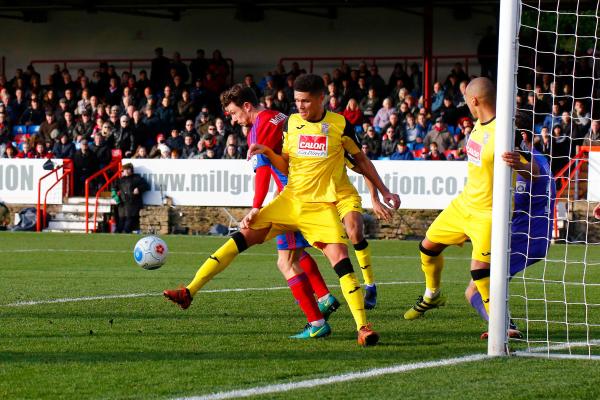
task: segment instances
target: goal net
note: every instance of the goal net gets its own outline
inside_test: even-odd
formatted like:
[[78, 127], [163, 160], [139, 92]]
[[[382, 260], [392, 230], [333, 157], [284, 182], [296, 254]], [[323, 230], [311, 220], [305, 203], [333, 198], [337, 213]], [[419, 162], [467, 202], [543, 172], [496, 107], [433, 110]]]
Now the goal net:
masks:
[[[600, 358], [600, 221], [593, 218], [593, 210], [600, 200], [600, 144], [600, 76], [599, 15], [598, 2], [522, 0], [518, 2], [515, 83], [516, 105], [513, 113], [517, 127], [514, 146], [537, 160], [541, 157], [548, 161], [549, 171], [532, 169], [529, 174], [513, 172], [513, 208], [510, 229], [510, 269], [519, 263], [531, 264], [522, 271], [508, 273], [507, 312], [522, 334], [522, 338], [508, 338], [508, 347], [514, 354], [545, 357]], [[551, 242], [547, 254], [543, 248], [546, 240]], [[540, 180], [546, 187], [540, 187]]]

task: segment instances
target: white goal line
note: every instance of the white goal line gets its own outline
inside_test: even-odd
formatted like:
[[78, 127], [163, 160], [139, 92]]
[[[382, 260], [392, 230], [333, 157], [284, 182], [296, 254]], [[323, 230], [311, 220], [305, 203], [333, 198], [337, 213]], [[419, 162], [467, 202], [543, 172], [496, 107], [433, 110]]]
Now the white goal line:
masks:
[[292, 382], [253, 387], [251, 388], [226, 391], [197, 396], [179, 398], [175, 400], [216, 400], [249, 397], [252, 396], [286, 392], [299, 389], [308, 389], [320, 386], [371, 378], [386, 375], [403, 373], [412, 371], [422, 369], [450, 366], [463, 363], [478, 361], [488, 358], [488, 356], [483, 354], [476, 354], [461, 357], [414, 363], [410, 364], [400, 364], [387, 367], [375, 368], [364, 371], [355, 372], [333, 375], [328, 377]]

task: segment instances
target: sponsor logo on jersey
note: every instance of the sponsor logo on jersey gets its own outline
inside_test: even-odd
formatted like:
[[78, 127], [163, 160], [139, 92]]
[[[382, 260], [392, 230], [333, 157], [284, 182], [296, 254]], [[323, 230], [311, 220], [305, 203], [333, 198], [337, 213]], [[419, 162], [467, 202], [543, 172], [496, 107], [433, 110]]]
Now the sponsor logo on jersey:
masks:
[[325, 158], [327, 155], [328, 138], [326, 136], [308, 135], [299, 135], [298, 149], [297, 154], [300, 156]]
[[328, 124], [330, 123], [322, 123], [321, 126], [321, 133], [326, 134], [328, 134], [330, 125]]
[[517, 181], [516, 183], [516, 187], [515, 189], [516, 193], [525, 193], [526, 191], [526, 182], [522, 181]]
[[468, 158], [468, 162], [469, 162], [478, 166], [481, 166], [481, 159], [483, 146], [479, 143], [471, 139], [467, 142], [466, 150]]
[[299, 130], [301, 129], [306, 126], [303, 124], [300, 125], [295, 128]]
[[258, 159], [257, 155], [253, 155], [250, 160], [253, 170], [256, 170], [258, 165]]
[[277, 125], [282, 122], [287, 118], [285, 114], [281, 113], [278, 113], [277, 115], [270, 119], [270, 121], [272, 124]]

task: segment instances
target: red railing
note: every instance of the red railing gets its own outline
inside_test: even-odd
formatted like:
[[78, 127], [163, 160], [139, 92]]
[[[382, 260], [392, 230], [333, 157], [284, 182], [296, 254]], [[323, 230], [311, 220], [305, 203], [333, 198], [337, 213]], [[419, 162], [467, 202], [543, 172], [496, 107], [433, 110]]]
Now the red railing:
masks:
[[[40, 178], [38, 182], [38, 197], [37, 206], [36, 231], [39, 232], [47, 225], [47, 198], [48, 194], [59, 182], [63, 182], [63, 185], [61, 195], [63, 196], [73, 193], [74, 180], [73, 177], [74, 169], [72, 160], [68, 159], [62, 159], [62, 165], [55, 168], [45, 175]], [[46, 191], [44, 195], [43, 208], [42, 207], [41, 196], [42, 188], [41, 190], [42, 183], [46, 178], [54, 174], [56, 176], [56, 180]], [[59, 177], [59, 170], [63, 169], [63, 174]]]
[[[97, 65], [103, 62], [110, 64], [123, 65], [127, 65], [129, 73], [133, 72], [134, 65], [140, 68], [150, 68], [152, 59], [136, 58], [129, 59], [127, 58], [109, 58], [105, 59], [41, 59], [33, 60], [29, 63], [32, 65], [39, 64], [62, 64], [66, 70], [70, 64], [72, 67], [74, 63], [77, 68], [87, 64], [93, 64]], [[228, 63], [230, 70], [229, 81], [230, 79], [230, 84], [233, 84], [234, 70], [234, 61], [230, 58], [223, 59]], [[182, 58], [181, 61], [188, 62], [194, 60], [194, 58]], [[210, 62], [210, 58], [206, 60]]]
[[[570, 184], [571, 182], [579, 172], [585, 163], [589, 162], [589, 152], [600, 152], [600, 146], [581, 146], [575, 156], [556, 174], [555, 179], [557, 186], [561, 185], [557, 190], [554, 211], [554, 236], [557, 238], [559, 234], [558, 227], [557, 214], [558, 203], [564, 192], [570, 188]], [[568, 195], [567, 198], [561, 200], [568, 200]]]
[[[109, 184], [119, 177], [122, 169], [121, 158], [113, 158], [109, 164], [105, 167], [89, 177], [85, 181], [85, 232], [89, 234], [89, 188], [91, 183], [101, 175], [104, 179], [105, 183], [98, 189], [95, 195], [95, 203], [93, 224], [92, 231], [96, 231], [97, 214], [99, 197], [103, 190], [107, 188]], [[109, 177], [109, 171], [116, 171], [115, 174]]]

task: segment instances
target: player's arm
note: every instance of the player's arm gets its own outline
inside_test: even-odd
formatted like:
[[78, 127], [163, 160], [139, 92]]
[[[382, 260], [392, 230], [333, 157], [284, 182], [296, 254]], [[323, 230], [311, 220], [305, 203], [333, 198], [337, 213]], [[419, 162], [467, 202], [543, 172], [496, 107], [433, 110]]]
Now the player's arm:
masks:
[[264, 145], [258, 144], [253, 144], [249, 147], [248, 154], [249, 157], [260, 154], [264, 154], [270, 161], [275, 168], [285, 175], [289, 174], [288, 173], [289, 158], [287, 153], [277, 154], [270, 148]]
[[[376, 187], [371, 180], [365, 177], [365, 181], [371, 195], [371, 200], [374, 212], [379, 219], [383, 219], [387, 221], [391, 221], [392, 217], [392, 211], [382, 203], [379, 198], [379, 193]], [[358, 166], [352, 165], [351, 169], [355, 172], [360, 174], [364, 176], [364, 175]]]
[[344, 148], [354, 159], [354, 164], [361, 172], [368, 182], [370, 180], [377, 190], [382, 194], [385, 204], [394, 209], [398, 209], [400, 205], [400, 199], [398, 195], [390, 192], [381, 179], [373, 164], [362, 152], [359, 147], [358, 141], [351, 125], [346, 119], [346, 126], [343, 133], [342, 142]]
[[531, 157], [529, 161], [524, 157], [523, 157], [522, 153], [515, 151], [510, 152], [506, 152], [502, 154], [502, 158], [505, 163], [512, 168], [524, 179], [527, 180], [536, 181], [540, 176], [540, 172], [538, 164], [535, 161], [535, 157]]

